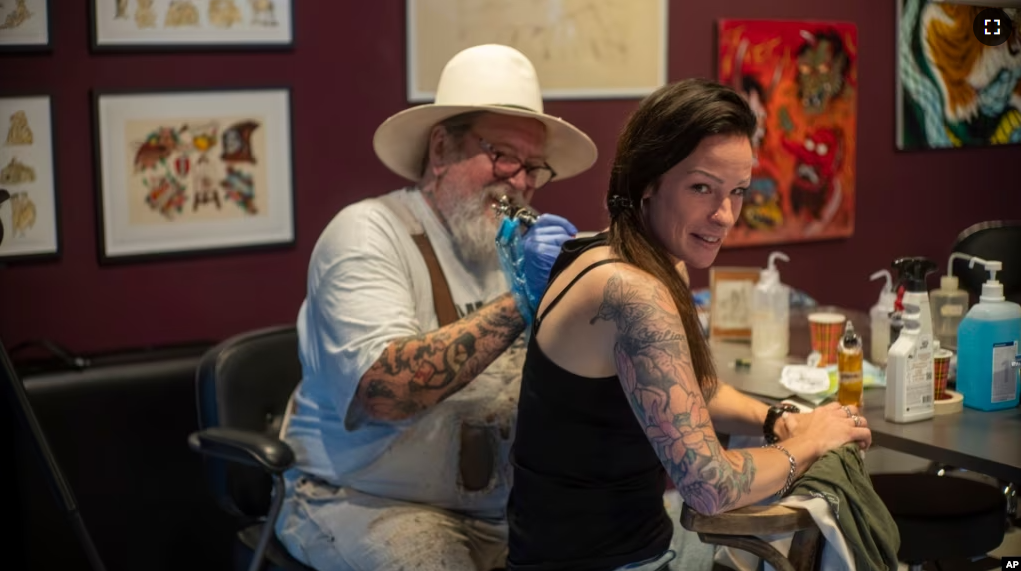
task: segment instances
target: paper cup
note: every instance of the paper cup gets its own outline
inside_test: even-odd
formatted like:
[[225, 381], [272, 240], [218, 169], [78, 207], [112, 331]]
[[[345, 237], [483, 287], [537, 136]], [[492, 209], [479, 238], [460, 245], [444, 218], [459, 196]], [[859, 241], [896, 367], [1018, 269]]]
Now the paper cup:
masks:
[[953, 354], [950, 350], [939, 348], [934, 354], [934, 396], [935, 400], [941, 400], [945, 398], [948, 378], [950, 361]]
[[839, 340], [844, 331], [846, 318], [843, 314], [821, 312], [809, 314], [808, 319], [810, 327], [811, 344], [813, 352], [819, 353], [821, 358], [818, 365], [822, 367], [837, 363], [837, 354]]

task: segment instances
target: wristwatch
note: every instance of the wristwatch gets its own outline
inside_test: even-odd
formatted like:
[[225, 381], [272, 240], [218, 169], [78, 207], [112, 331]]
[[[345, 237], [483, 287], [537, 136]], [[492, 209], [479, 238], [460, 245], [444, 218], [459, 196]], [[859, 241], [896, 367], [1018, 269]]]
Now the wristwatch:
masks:
[[772, 444], [779, 441], [779, 437], [775, 433], [774, 429], [777, 420], [781, 417], [784, 412], [799, 413], [801, 409], [791, 404], [784, 403], [778, 406], [776, 405], [770, 407], [763, 425], [763, 432], [767, 443]]

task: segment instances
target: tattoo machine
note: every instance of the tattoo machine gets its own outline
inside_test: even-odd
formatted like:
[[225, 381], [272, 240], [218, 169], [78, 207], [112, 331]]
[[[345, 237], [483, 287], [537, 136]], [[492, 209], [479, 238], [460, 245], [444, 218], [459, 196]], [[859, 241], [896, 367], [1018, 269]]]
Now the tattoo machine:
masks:
[[496, 212], [502, 216], [512, 220], [516, 220], [527, 229], [533, 225], [539, 217], [539, 213], [527, 206], [517, 205], [511, 202], [510, 198], [504, 195], [493, 208]]
[[501, 269], [508, 283], [509, 289], [526, 324], [526, 332], [530, 330], [531, 323], [539, 300], [530, 295], [526, 284], [523, 237], [539, 217], [539, 213], [526, 206], [515, 204], [505, 194], [493, 208], [500, 217], [501, 221], [496, 239], [497, 250]]

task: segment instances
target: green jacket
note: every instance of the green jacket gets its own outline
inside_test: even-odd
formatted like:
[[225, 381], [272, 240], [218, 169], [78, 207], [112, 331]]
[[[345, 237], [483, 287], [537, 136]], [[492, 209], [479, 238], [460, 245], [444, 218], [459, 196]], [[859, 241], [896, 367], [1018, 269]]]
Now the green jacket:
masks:
[[856, 443], [825, 453], [796, 483], [788, 494], [821, 497], [828, 502], [841, 531], [855, 559], [857, 570], [895, 570], [898, 566], [897, 555], [900, 545], [900, 538], [897, 526], [886, 506], [873, 488]]

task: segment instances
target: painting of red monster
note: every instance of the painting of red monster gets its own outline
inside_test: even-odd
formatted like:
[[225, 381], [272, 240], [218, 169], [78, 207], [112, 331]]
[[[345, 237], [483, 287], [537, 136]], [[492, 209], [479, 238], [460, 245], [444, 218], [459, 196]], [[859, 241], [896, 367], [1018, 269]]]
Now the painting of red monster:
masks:
[[741, 92], [758, 117], [758, 127], [752, 141], [755, 158], [752, 181], [736, 224], [724, 243], [725, 248], [844, 238], [853, 235], [855, 212], [855, 151], [857, 100], [857, 30], [853, 23], [762, 20], [721, 20], [718, 25], [718, 79]]

